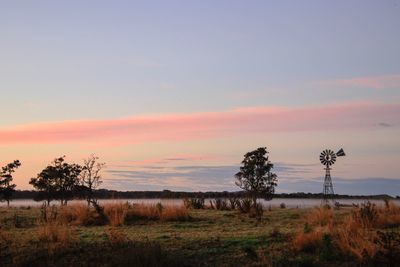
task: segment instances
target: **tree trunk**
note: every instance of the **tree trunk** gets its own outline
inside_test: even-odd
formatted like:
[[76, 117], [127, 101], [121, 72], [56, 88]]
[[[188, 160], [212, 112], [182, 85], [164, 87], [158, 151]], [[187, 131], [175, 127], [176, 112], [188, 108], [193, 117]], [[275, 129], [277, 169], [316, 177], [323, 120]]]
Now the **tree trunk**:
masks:
[[8, 198], [7, 200], [7, 208], [9, 208], [9, 204], [10, 200]]
[[253, 195], [253, 203], [255, 209], [257, 206], [257, 195]]

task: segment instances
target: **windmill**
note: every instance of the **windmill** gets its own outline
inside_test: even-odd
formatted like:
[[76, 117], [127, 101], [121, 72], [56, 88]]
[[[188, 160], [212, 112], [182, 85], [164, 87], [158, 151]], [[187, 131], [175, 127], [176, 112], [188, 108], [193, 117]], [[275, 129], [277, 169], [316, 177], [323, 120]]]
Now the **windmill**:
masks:
[[345, 152], [341, 149], [336, 153], [329, 149], [326, 149], [320, 153], [320, 160], [323, 165], [325, 166], [325, 170], [326, 170], [323, 188], [323, 200], [324, 204], [328, 204], [329, 200], [333, 200], [333, 198], [334, 194], [332, 181], [330, 173], [331, 167], [336, 161], [337, 157], [345, 156]]

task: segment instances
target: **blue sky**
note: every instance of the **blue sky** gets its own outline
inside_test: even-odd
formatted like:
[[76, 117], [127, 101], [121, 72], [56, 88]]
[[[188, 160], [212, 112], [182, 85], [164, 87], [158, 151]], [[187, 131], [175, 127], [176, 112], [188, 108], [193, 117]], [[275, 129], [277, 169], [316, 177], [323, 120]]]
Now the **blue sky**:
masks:
[[[73, 162], [95, 152], [111, 166], [104, 176], [115, 188], [119, 188], [114, 170], [122, 162], [155, 162], [159, 159], [184, 155], [187, 160], [168, 163], [167, 167], [204, 166], [219, 167], [238, 165], [244, 152], [266, 145], [271, 151], [271, 160], [289, 166], [318, 163], [318, 155], [326, 146], [335, 150], [343, 146], [349, 155], [338, 168], [341, 179], [385, 178], [397, 184], [400, 171], [396, 164], [400, 158], [400, 143], [398, 138], [400, 123], [400, 1], [382, 1], [64, 1], [1, 1], [0, 6], [0, 86], [2, 102], [0, 109], [1, 164], [19, 158], [24, 164], [16, 178], [20, 188], [29, 188], [27, 181], [55, 157], [65, 153]], [[213, 187], [188, 177], [179, 182], [167, 179], [160, 185], [148, 185], [149, 189], [163, 187], [178, 189], [178, 183], [189, 190]], [[316, 166], [309, 173], [296, 174], [298, 180], [320, 179], [322, 168]], [[143, 133], [137, 133], [140, 124], [125, 121], [116, 129], [115, 120], [150, 120]], [[263, 109], [258, 122], [244, 115], [255, 109]], [[215, 184], [233, 191], [232, 185], [215, 177]], [[327, 115], [326, 121], [333, 120], [332, 128], [320, 118], [314, 118], [313, 112]], [[303, 191], [300, 181], [291, 187], [281, 186], [288, 191]], [[222, 127], [211, 123], [215, 119], [225, 121], [227, 115], [231, 123]], [[104, 131], [91, 130], [79, 123], [84, 120], [91, 127]], [[280, 169], [282, 181], [292, 176]], [[389, 187], [382, 187], [377, 193], [391, 192]], [[199, 173], [206, 179], [213, 179], [213, 174]], [[165, 128], [169, 125], [176, 127], [166, 135]], [[123, 186], [135, 191], [135, 183]], [[267, 121], [272, 121], [274, 130], [269, 130]], [[129, 170], [145, 167], [133, 164]], [[236, 118], [243, 127], [233, 126]], [[230, 172], [226, 171], [223, 177], [230, 178]], [[260, 123], [266, 126], [257, 129]], [[34, 153], [42, 151], [39, 157]]]

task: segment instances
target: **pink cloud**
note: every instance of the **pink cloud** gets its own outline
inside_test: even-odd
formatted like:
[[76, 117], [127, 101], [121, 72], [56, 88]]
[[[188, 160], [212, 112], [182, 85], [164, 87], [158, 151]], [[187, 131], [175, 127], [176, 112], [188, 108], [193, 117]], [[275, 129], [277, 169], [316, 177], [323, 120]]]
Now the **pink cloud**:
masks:
[[303, 107], [299, 108], [277, 107], [259, 107], [243, 108], [222, 112], [212, 112], [142, 116], [122, 119], [104, 120], [91, 120], [69, 121], [15, 126], [7, 128], [0, 128], [0, 145], [21, 144], [39, 144], [64, 143], [97, 144], [105, 145], [110, 144], [129, 144], [166, 141], [196, 140], [244, 134], [279, 132], [312, 131], [317, 131], [329, 129], [338, 129], [336, 130], [374, 127], [380, 123], [388, 123], [392, 125], [398, 125], [400, 121], [400, 104], [352, 103], [319, 107]]
[[311, 83], [316, 86], [321, 86], [326, 87], [324, 86], [343, 87], [357, 87], [377, 89], [400, 89], [400, 74], [393, 74], [391, 75], [387, 75], [369, 76], [359, 77], [347, 79], [332, 80], [326, 81], [318, 81]]

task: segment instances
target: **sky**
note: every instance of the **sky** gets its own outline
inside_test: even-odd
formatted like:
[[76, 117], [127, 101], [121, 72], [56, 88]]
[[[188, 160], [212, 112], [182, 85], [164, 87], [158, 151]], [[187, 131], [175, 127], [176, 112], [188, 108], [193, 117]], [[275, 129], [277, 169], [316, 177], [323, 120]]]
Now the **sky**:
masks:
[[18, 158], [23, 163], [13, 177], [18, 189], [32, 189], [28, 182], [57, 157], [65, 155], [68, 162], [80, 163], [91, 154], [96, 154], [107, 165], [102, 174], [104, 188], [122, 190], [236, 191], [234, 175], [238, 171], [244, 154], [259, 147], [266, 147], [278, 178], [277, 192], [322, 192], [324, 170], [319, 161], [319, 153], [326, 148], [336, 151], [343, 148], [347, 155], [338, 159], [331, 173], [336, 194], [400, 194], [400, 0], [320, 1], [109, 1], [38, 1], [0, 1], [0, 162], [2, 166]]

